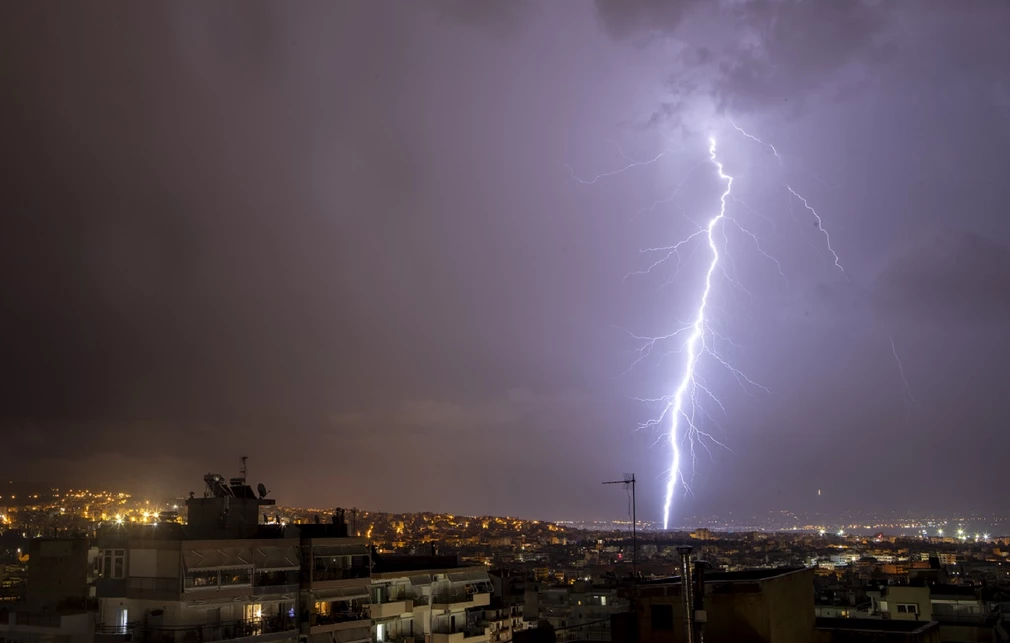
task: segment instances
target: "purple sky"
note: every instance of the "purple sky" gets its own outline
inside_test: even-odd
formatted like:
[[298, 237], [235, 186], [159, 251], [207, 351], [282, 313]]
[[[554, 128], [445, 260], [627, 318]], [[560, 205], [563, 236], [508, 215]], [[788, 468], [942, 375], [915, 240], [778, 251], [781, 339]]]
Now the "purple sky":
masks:
[[[724, 357], [771, 392], [742, 387], [713, 359], [702, 360], [698, 371], [726, 409], [707, 400], [704, 428], [728, 447], [700, 453], [689, 497], [677, 492], [675, 515], [793, 509], [999, 510], [1010, 388], [1010, 220], [1005, 216], [1010, 195], [1010, 5], [996, 1], [796, 2], [783, 0], [554, 2], [441, 0], [428, 2], [7, 4], [0, 9], [0, 140], [2, 394], [3, 467], [18, 476], [186, 493], [208, 469], [233, 474], [242, 454], [282, 502], [395, 510], [444, 510], [560, 518], [621, 518], [625, 496], [598, 482], [637, 472], [640, 518], [659, 519], [669, 453], [656, 430], [635, 430], [657, 407], [633, 400], [669, 394], [684, 362], [682, 353], [646, 360], [628, 373], [637, 345], [628, 335], [665, 335], [691, 316], [707, 254], [704, 244], [645, 276], [624, 278], [652, 262], [640, 249], [675, 243], [716, 212], [722, 185], [707, 160], [707, 136], [716, 135], [726, 171], [736, 179], [729, 213], [781, 264], [785, 279], [737, 226], [726, 225], [724, 271], [715, 275], [712, 314]], [[836, 269], [813, 219], [785, 189], [788, 183], [818, 210], [846, 272]], [[583, 185], [587, 179], [666, 152], [658, 161]], [[729, 120], [776, 146], [782, 158], [731, 129]], [[904, 360], [906, 391], [888, 337]]]

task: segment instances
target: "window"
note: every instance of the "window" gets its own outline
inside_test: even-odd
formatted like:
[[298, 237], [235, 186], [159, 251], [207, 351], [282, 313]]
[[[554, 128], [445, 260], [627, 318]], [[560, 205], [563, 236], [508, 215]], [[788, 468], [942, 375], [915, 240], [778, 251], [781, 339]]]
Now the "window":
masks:
[[917, 604], [898, 604], [897, 609], [898, 613], [917, 614]]
[[376, 625], [376, 641], [381, 643], [386, 641], [386, 626], [383, 622]]
[[218, 571], [193, 571], [186, 574], [185, 585], [186, 589], [215, 588], [218, 586]]
[[674, 629], [673, 606], [668, 604], [651, 605], [651, 629], [658, 631], [671, 631]]
[[261, 620], [263, 616], [262, 604], [246, 604], [243, 608], [243, 619], [247, 621]]
[[221, 571], [221, 586], [251, 585], [251, 568], [235, 568]]
[[104, 578], [111, 578], [120, 579], [125, 577], [125, 549], [104, 549], [101, 554], [99, 566], [99, 573]]

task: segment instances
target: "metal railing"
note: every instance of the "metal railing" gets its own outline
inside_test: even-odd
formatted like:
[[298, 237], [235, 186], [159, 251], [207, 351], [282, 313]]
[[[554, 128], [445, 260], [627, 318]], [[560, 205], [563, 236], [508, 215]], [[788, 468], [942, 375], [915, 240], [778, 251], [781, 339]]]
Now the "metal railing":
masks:
[[557, 643], [561, 643], [573, 641], [611, 641], [611, 635], [610, 620], [607, 619], [580, 624], [555, 629], [556, 639]]
[[440, 592], [435, 594], [433, 602], [437, 604], [455, 604], [474, 600], [476, 595], [489, 593], [485, 591], [468, 591], [451, 592]]
[[437, 624], [432, 628], [433, 633], [449, 635], [462, 633], [465, 638], [483, 637], [487, 633], [486, 625], [482, 624], [458, 625], [454, 627], [447, 623], [443, 624]]
[[994, 625], [999, 618], [999, 614], [991, 613], [946, 613], [938, 612], [934, 610], [932, 615], [932, 619], [942, 624], [959, 625]]
[[379, 596], [379, 592], [373, 586], [372, 597], [372, 604], [382, 604], [413, 600], [412, 597], [408, 596], [406, 588], [400, 587], [395, 589], [384, 587], [382, 593], [381, 600], [378, 600]]
[[468, 626], [463, 630], [464, 638], [482, 637], [488, 634], [488, 630], [483, 626]]
[[299, 585], [299, 571], [277, 571], [275, 572], [257, 572], [254, 578], [254, 585], [258, 587], [267, 587], [291, 585]]
[[133, 577], [130, 577], [127, 582], [127, 586], [129, 590], [140, 591], [155, 591], [178, 592], [180, 589], [180, 582], [178, 578]]
[[366, 620], [370, 619], [368, 611], [363, 610], [342, 610], [338, 611], [332, 611], [328, 614], [314, 614], [314, 625], [326, 625], [353, 621]]
[[132, 643], [208, 643], [296, 630], [297, 626], [294, 619], [286, 616], [262, 617], [261, 618], [191, 626], [172, 627], [166, 626], [153, 626], [138, 622], [121, 625], [100, 624], [96, 626], [96, 634], [105, 634], [128, 635]]

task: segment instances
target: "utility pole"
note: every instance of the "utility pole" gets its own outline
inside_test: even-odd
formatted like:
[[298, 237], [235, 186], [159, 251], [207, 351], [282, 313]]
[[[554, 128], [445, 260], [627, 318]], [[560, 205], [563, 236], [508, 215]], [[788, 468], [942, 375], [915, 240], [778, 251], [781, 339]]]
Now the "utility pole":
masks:
[[632, 496], [633, 548], [632, 562], [633, 566], [633, 579], [636, 584], [637, 582], [637, 510], [635, 492], [636, 494], [636, 484], [635, 473], [629, 474], [625, 474], [624, 480], [614, 481], [606, 481], [601, 484], [621, 484], [626, 486], [630, 485], [631, 492]]

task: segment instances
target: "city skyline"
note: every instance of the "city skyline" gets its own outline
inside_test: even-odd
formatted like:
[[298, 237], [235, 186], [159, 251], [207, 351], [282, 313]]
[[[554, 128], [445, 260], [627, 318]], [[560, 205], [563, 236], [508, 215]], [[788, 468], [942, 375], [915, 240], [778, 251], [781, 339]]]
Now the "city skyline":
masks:
[[1000, 511], [1001, 427], [1008, 413], [1005, 322], [1010, 320], [1010, 229], [1002, 170], [1010, 161], [1010, 88], [1004, 74], [1006, 6], [993, 3], [958, 12], [945, 3], [445, 2], [309, 4], [288, 12], [268, 3], [200, 5], [4, 6], [2, 74], [16, 99], [0, 107], [3, 158], [0, 292], [9, 304], [3, 322], [4, 371], [0, 415], [9, 480], [128, 488], [154, 497], [188, 491], [208, 468], [230, 475], [248, 454], [251, 473], [290, 504], [570, 519], [623, 519], [626, 494], [600, 483], [635, 471], [639, 519], [660, 522], [670, 458], [662, 426], [639, 429], [678, 384], [684, 354], [642, 356], [642, 339], [668, 334], [695, 314], [705, 246], [683, 256], [683, 272], [648, 269], [658, 257], [643, 250], [674, 245], [716, 215], [724, 185], [709, 156], [711, 135], [735, 188], [727, 203], [733, 218], [712, 304], [723, 357], [761, 389], [708, 362], [700, 373], [720, 402], [708, 402], [703, 428], [715, 438], [675, 495], [674, 517], [772, 511]]

